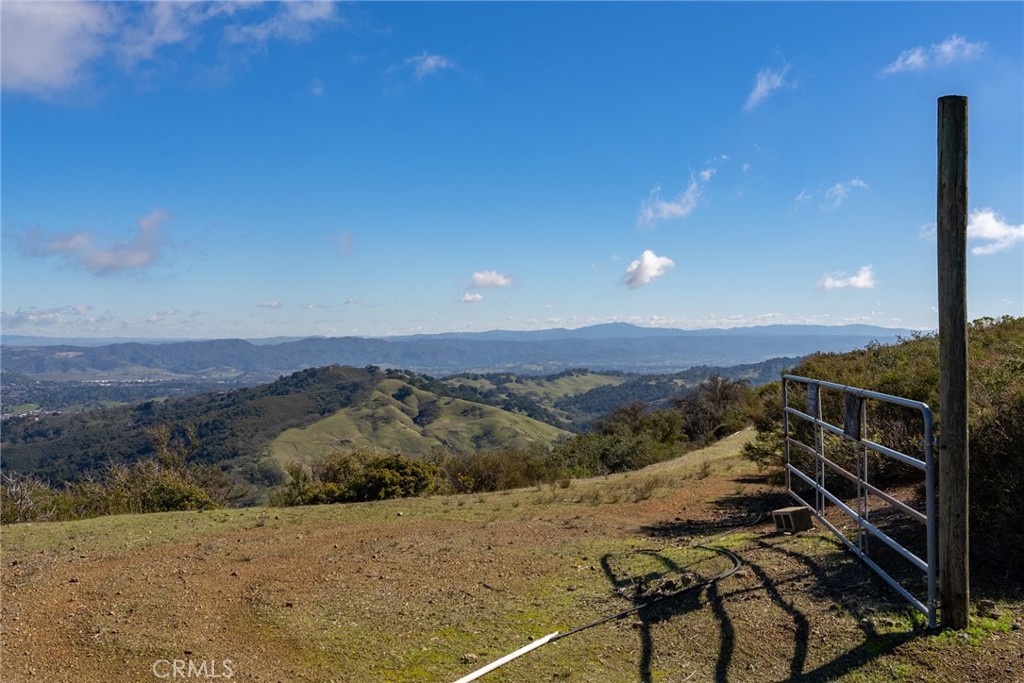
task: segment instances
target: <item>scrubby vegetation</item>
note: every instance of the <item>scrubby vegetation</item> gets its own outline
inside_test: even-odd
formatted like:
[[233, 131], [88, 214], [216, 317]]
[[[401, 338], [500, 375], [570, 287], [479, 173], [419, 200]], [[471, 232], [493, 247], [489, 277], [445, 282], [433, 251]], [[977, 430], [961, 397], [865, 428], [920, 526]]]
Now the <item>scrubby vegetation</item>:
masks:
[[[1005, 317], [999, 320], [988, 318], [975, 321], [969, 328], [969, 390], [971, 545], [974, 563], [1000, 571], [1024, 575], [1024, 487], [1024, 318]], [[923, 334], [890, 346], [873, 344], [862, 350], [840, 354], [819, 354], [808, 357], [791, 370], [795, 374], [896, 395], [927, 403], [936, 413], [936, 432], [941, 434], [941, 408], [939, 393], [939, 337]], [[759, 389], [760, 408], [753, 414], [758, 437], [744, 449], [746, 456], [765, 468], [777, 469], [782, 465], [781, 389], [778, 382]], [[920, 452], [920, 417], [896, 407], [881, 406], [869, 416], [870, 438], [907, 452]], [[877, 458], [870, 478], [880, 484], [900, 483], [908, 470]], [[842, 404], [822, 402], [823, 416], [835, 424], [842, 424]], [[852, 453], [830, 447], [829, 452], [843, 465], [852, 467]]]
[[[752, 390], [743, 382], [712, 376], [689, 392], [676, 394], [667, 407], [658, 409], [637, 400], [621, 405], [597, 421], [592, 431], [561, 442], [463, 452], [437, 447], [426, 459], [413, 459], [400, 452], [367, 447], [337, 449], [323, 457], [288, 464], [283, 482], [270, 494], [269, 503], [283, 506], [366, 501], [426, 494], [495, 491], [629, 471], [684, 454], [742, 428], [754, 404]], [[112, 463], [98, 476], [89, 476], [52, 487], [36, 477], [7, 473], [3, 482], [4, 522], [67, 519], [117, 513], [199, 509], [221, 505], [252, 504], [253, 489], [198, 457], [204, 452], [199, 428], [187, 425], [178, 435], [164, 425], [145, 430], [154, 457], [127, 463]], [[270, 393], [284, 395], [297, 383], [322, 383], [324, 371], [301, 371], [266, 388]], [[403, 383], [391, 397], [406, 400], [425, 386], [433, 386], [433, 379], [402, 373]], [[420, 403], [413, 422], [432, 423], [441, 413], [436, 400]], [[399, 373], [391, 370], [389, 379], [399, 379]]]
[[492, 452], [484, 451], [460, 457], [447, 453], [437, 453], [433, 459], [445, 479], [437, 489], [458, 492], [481, 492], [507, 489], [629, 471], [682, 455], [691, 450], [708, 444], [743, 427], [752, 406], [753, 392], [745, 383], [713, 376], [690, 392], [677, 396], [667, 408], [655, 409], [637, 400], [618, 406], [598, 421], [592, 431], [547, 448], [538, 445], [527, 449], [509, 449]]
[[398, 453], [390, 453], [374, 449], [357, 449], [353, 450], [340, 450], [309, 468], [297, 463], [288, 468], [289, 482], [271, 496], [270, 504], [281, 506], [358, 502], [415, 496], [428, 492], [435, 486], [438, 476], [437, 468], [431, 464], [412, 460]]
[[129, 464], [112, 464], [99, 476], [66, 483], [63, 487], [54, 487], [31, 475], [4, 473], [0, 482], [0, 521], [5, 524], [32, 521], [64, 521], [105, 515], [212, 509], [228, 504], [239, 493], [233, 483], [216, 468], [188, 462], [198, 447], [194, 429], [187, 429], [185, 440], [173, 439], [166, 425], [149, 430], [156, 456]]
[[153, 457], [154, 453], [148, 431], [161, 425], [173, 425], [177, 431], [185, 424], [193, 425], [199, 444], [191, 459], [237, 473], [237, 479], [257, 485], [273, 485], [279, 483], [284, 473], [268, 471], [259, 462], [267, 445], [284, 430], [310, 424], [366, 398], [384, 375], [376, 368], [357, 369], [331, 366], [295, 372], [268, 385], [213, 393], [191, 398], [147, 401], [136, 405], [80, 413], [12, 418], [4, 421], [2, 439], [5, 472], [29, 473], [53, 481], [77, 481], [102, 476], [103, 469], [111, 465], [126, 464]]

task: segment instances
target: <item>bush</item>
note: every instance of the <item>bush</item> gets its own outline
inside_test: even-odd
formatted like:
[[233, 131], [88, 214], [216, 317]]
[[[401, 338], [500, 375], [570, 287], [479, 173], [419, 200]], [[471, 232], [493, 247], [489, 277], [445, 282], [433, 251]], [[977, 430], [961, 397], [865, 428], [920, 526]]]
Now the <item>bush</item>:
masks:
[[441, 455], [438, 460], [447, 491], [459, 493], [495, 491], [526, 487], [542, 483], [549, 483], [568, 475], [566, 470], [558, 466], [542, 447], [535, 446], [527, 449], [508, 449], [500, 451], [481, 451], [465, 456]]
[[297, 463], [287, 467], [288, 481], [270, 496], [270, 504], [281, 506], [358, 502], [423, 495], [437, 486], [439, 469], [431, 463], [412, 460], [401, 454], [364, 448], [352, 450], [337, 450], [308, 469]]

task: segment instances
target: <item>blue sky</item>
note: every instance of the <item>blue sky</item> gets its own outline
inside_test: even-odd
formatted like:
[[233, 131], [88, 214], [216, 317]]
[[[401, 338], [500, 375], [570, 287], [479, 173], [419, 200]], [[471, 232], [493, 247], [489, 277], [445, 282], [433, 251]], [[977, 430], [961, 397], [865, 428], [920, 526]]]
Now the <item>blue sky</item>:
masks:
[[968, 95], [970, 103], [969, 317], [1024, 313], [1024, 3], [1013, 3], [200, 3], [2, 3], [2, 307], [4, 334], [181, 338], [377, 335], [468, 330], [572, 327], [614, 321], [687, 328], [806, 322], [933, 328], [937, 325], [935, 218], [936, 98], [946, 94]]

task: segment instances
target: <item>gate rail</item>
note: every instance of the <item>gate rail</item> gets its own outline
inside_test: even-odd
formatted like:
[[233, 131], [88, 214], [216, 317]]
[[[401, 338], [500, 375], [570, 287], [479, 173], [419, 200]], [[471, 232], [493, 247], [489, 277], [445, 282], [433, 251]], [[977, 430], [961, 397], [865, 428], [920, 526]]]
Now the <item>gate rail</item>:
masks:
[[[785, 374], [782, 382], [784, 447], [787, 491], [795, 500], [806, 507], [850, 549], [905, 599], [928, 617], [929, 628], [936, 628], [937, 586], [937, 548], [934, 457], [933, 452], [933, 415], [927, 404], [899, 397], [820, 380]], [[867, 399], [895, 404], [920, 411], [923, 422], [923, 460], [874, 442], [865, 438]], [[926, 510], [924, 514], [900, 501], [868, 482], [868, 452], [874, 452], [923, 471], [925, 476]], [[920, 558], [869, 521], [868, 496], [876, 496], [897, 510], [926, 526], [926, 559]], [[875, 537], [927, 576], [927, 604], [921, 601], [869, 557], [869, 537]], [[857, 473], [850, 472], [826, 457], [824, 447], [825, 430], [863, 447], [863, 457], [857, 458]], [[821, 389], [842, 392], [844, 401], [844, 425], [837, 426], [822, 420]], [[827, 469], [857, 485], [856, 511], [827, 489], [825, 478]], [[852, 541], [825, 518], [825, 501], [829, 501], [856, 522], [857, 542]], [[795, 437], [790, 427], [791, 416], [814, 426], [815, 444], [810, 446]], [[807, 389], [807, 413], [789, 406], [789, 386], [791, 382], [805, 385]], [[791, 462], [790, 452], [792, 446], [814, 457], [814, 475], [803, 472]], [[815, 505], [809, 503], [792, 489], [793, 476], [809, 485], [815, 493]]]

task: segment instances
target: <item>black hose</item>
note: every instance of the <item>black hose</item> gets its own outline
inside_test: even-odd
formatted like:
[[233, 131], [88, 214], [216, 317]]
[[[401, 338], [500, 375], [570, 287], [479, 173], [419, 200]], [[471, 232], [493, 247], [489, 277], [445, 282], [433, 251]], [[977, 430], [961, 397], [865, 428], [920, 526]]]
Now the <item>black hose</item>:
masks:
[[717, 540], [742, 528], [755, 525], [763, 518], [764, 514], [759, 514], [753, 521], [738, 525], [721, 534], [699, 544], [694, 544], [689, 547], [706, 549], [729, 557], [733, 563], [733, 567], [728, 570], [713, 577], [674, 592], [660, 596], [645, 603], [599, 619], [584, 625], [577, 627], [553, 637], [550, 642], [561, 639], [582, 631], [626, 616], [667, 600], [676, 599], [685, 594], [705, 587], [730, 576], [741, 568], [742, 562], [738, 555], [727, 549], [709, 546], [704, 544]]

